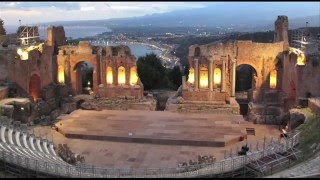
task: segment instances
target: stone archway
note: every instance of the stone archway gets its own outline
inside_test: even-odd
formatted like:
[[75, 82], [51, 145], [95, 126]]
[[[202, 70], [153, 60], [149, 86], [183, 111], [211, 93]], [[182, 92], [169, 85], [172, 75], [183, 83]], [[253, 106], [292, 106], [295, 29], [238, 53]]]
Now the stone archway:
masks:
[[256, 69], [252, 66], [248, 64], [240, 64], [242, 65], [238, 65], [236, 69], [236, 92], [240, 92], [247, 91], [250, 89], [255, 89], [256, 87], [256, 81], [257, 73]]
[[74, 85], [76, 93], [79, 94], [89, 94], [89, 90], [93, 90], [94, 86], [93, 77], [94, 68], [92, 64], [86, 61], [81, 61], [74, 65], [74, 67], [73, 70], [75, 74], [75, 85]]
[[40, 95], [41, 87], [41, 81], [39, 75], [35, 74], [33, 74], [30, 79], [29, 84], [29, 95], [33, 97], [34, 101], [36, 102]]
[[254, 90], [257, 89], [257, 85], [258, 75], [256, 69], [252, 66], [248, 64], [241, 64], [237, 66], [236, 71], [236, 82], [235, 87], [236, 95], [236, 99], [240, 106], [240, 114], [245, 115], [248, 113], [248, 104], [250, 100], [250, 93], [253, 93]]

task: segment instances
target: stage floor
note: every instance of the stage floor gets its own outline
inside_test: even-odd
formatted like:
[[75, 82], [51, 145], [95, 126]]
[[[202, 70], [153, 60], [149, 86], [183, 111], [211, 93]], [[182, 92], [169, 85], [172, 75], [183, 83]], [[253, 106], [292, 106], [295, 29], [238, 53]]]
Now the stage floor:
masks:
[[246, 122], [241, 115], [214, 114], [176, 113], [165, 111], [147, 111], [129, 110], [125, 111], [109, 110], [98, 111], [80, 110], [76, 110], [70, 114], [61, 116], [57, 119], [61, 119], [55, 125], [65, 137], [70, 138], [92, 140], [99, 140], [119, 142], [148, 143], [154, 144], [171, 145], [205, 146], [216, 147], [222, 147], [239, 141], [241, 136], [246, 137], [246, 127], [251, 127], [251, 123]]

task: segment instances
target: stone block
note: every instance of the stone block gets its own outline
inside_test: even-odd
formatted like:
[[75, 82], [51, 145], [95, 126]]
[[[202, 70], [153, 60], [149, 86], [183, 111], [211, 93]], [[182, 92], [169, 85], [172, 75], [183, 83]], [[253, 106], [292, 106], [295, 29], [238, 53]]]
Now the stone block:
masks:
[[301, 112], [297, 109], [291, 109], [289, 110], [290, 116], [290, 128], [293, 129], [297, 128], [299, 126], [304, 123], [304, 122], [306, 118], [306, 116]]
[[266, 108], [266, 114], [269, 115], [280, 116], [281, 112], [282, 112], [282, 108], [280, 107], [274, 106], [270, 106]]
[[272, 90], [268, 90], [270, 91], [266, 91], [264, 97], [265, 103], [268, 104], [280, 104], [279, 93], [278, 91]]
[[62, 113], [67, 114], [71, 113], [72, 111], [76, 110], [76, 103], [64, 103], [62, 106]]
[[41, 92], [41, 97], [45, 100], [47, 100], [51, 98], [54, 98], [55, 94], [54, 89], [54, 87], [50, 87], [52, 86], [44, 88]]
[[8, 87], [6, 87], [0, 86], [0, 100], [1, 100], [8, 97]]
[[298, 103], [300, 106], [306, 108], [304, 107], [308, 107], [308, 98], [298, 98]]
[[308, 107], [315, 113], [320, 115], [320, 98], [309, 98]]
[[60, 116], [61, 113], [59, 109], [55, 109], [57, 110], [52, 111], [50, 115], [52, 121], [53, 121], [59, 116]]
[[249, 113], [260, 114], [264, 114], [265, 109], [265, 105], [261, 104], [254, 103], [250, 102], [248, 105], [248, 111]]
[[12, 105], [0, 105], [0, 109], [3, 109], [1, 111], [3, 112], [1, 112], [3, 116], [7, 116], [8, 118], [12, 118], [14, 109], [14, 106]]

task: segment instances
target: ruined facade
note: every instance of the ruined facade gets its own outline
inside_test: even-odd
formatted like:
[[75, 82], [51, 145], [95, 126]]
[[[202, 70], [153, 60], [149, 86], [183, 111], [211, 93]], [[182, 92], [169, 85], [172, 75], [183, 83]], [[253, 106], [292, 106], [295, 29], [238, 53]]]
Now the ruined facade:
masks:
[[119, 97], [124, 97], [141, 99], [143, 96], [143, 86], [137, 75], [136, 59], [131, 53], [129, 47], [125, 46], [111, 46], [105, 47], [99, 46], [92, 46], [87, 42], [80, 42], [78, 46], [60, 46], [59, 54], [57, 58], [57, 72], [56, 81], [62, 85], [67, 87], [72, 94], [82, 94], [81, 67], [79, 64], [86, 62], [90, 63], [93, 67], [93, 83], [92, 90], [100, 97], [114, 98]]
[[190, 68], [188, 77], [183, 77], [182, 91], [181, 95], [185, 102], [185, 104], [189, 102], [231, 104], [235, 103], [236, 95], [236, 69], [243, 64], [249, 65], [253, 69], [251, 87], [247, 93], [249, 103], [248, 118], [257, 123], [265, 123], [278, 124], [279, 119], [275, 118], [280, 116], [291, 107], [297, 105], [307, 98], [319, 96], [319, 87], [317, 87], [320, 83], [319, 55], [313, 54], [307, 55], [303, 52], [289, 47], [288, 38], [288, 18], [285, 16], [278, 16], [275, 24], [274, 43], [258, 43], [250, 41], [219, 42], [205, 45], [193, 45], [189, 47], [189, 62]]

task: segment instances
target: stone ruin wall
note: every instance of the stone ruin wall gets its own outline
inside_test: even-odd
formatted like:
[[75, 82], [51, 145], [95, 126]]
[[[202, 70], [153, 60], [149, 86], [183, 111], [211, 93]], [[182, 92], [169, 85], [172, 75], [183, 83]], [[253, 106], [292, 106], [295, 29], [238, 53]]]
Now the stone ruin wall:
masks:
[[284, 91], [287, 99], [293, 100], [289, 106], [292, 106], [299, 103], [299, 98], [307, 98], [309, 92], [311, 97], [320, 97], [320, 56], [306, 56], [306, 65], [297, 65], [297, 55], [292, 53], [285, 56], [283, 63], [282, 91]]
[[[231, 93], [231, 84], [232, 66], [231, 62], [235, 59], [237, 60], [237, 67], [242, 64], [247, 64], [252, 66], [256, 70], [258, 77], [256, 85], [258, 90], [253, 94], [253, 100], [257, 102], [263, 102], [264, 89], [269, 89], [269, 78], [270, 72], [276, 68], [275, 66], [276, 58], [282, 54], [283, 50], [283, 42], [271, 43], [258, 43], [250, 41], [234, 41], [236, 42], [220, 43], [216, 43], [205, 45], [193, 45], [189, 47], [189, 63], [190, 67], [194, 68], [194, 56], [195, 48], [198, 47], [200, 48], [199, 64], [209, 64], [209, 59], [213, 59], [215, 66], [221, 68], [221, 62], [220, 57], [225, 56], [226, 58], [226, 72], [225, 76], [226, 90], [226, 94], [225, 94], [227, 102], [230, 97]], [[197, 91], [192, 93], [198, 93]], [[218, 98], [219, 100], [222, 98]]]
[[8, 65], [8, 71], [7, 69], [8, 75], [8, 81], [10, 82], [14, 82], [25, 92], [20, 92], [18, 93], [22, 95], [24, 94], [28, 94], [29, 90], [29, 85], [30, 79], [33, 74], [35, 74], [39, 76], [41, 81], [41, 89], [46, 86], [47, 86], [52, 83], [52, 56], [53, 48], [49, 46], [44, 45], [43, 47], [43, 51], [42, 53], [36, 49], [29, 52], [29, 59], [27, 60], [20, 60], [19, 56], [17, 55], [11, 58], [9, 58]]
[[[73, 71], [74, 67], [80, 62], [85, 61], [90, 63], [94, 67], [93, 82], [93, 90], [98, 96], [103, 97], [133, 96], [139, 99], [143, 97], [143, 86], [140, 81], [135, 87], [129, 86], [130, 76], [130, 69], [132, 66], [136, 66], [136, 61], [135, 57], [131, 53], [129, 47], [125, 46], [108, 47], [96, 46], [92, 46], [87, 42], [80, 42], [78, 46], [60, 46], [59, 54], [57, 57], [57, 63], [59, 66], [63, 66], [65, 74], [65, 83], [68, 88], [68, 91], [71, 91], [75, 94], [81, 94], [81, 92], [78, 92], [76, 85], [77, 79], [77, 75]], [[126, 86], [118, 86], [117, 78], [118, 76], [118, 67], [124, 66], [126, 73]], [[106, 78], [106, 67], [108, 66], [112, 67], [113, 71], [113, 85], [107, 85]], [[112, 48], [117, 48], [117, 55], [113, 54]]]

